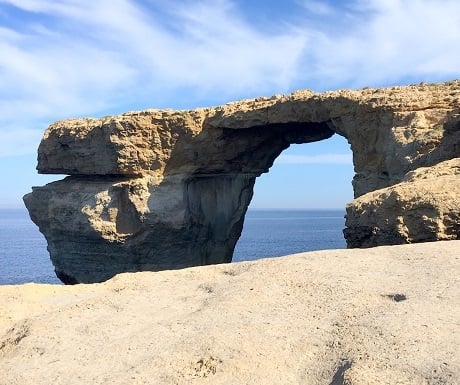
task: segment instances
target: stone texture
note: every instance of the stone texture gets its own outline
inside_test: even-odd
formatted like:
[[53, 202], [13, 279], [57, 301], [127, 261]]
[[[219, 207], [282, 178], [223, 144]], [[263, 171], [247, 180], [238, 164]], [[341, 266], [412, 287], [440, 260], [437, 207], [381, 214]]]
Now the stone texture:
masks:
[[404, 181], [396, 185], [368, 193], [356, 199], [347, 206], [346, 227], [344, 233], [349, 247], [369, 247], [387, 244], [396, 244], [458, 239], [460, 232], [460, 157], [449, 161], [442, 162], [432, 167], [422, 167], [412, 172], [408, 173]]
[[321, 251], [250, 262], [189, 268], [184, 270], [122, 274], [102, 284], [69, 286], [31, 284], [0, 287], [0, 385], [143, 385], [147, 384], [252, 385], [458, 385], [460, 376], [460, 261], [459, 256], [460, 240], [362, 249]]
[[69, 176], [65, 179], [40, 188], [35, 188], [32, 194], [26, 196], [25, 201], [32, 219], [48, 239], [48, 248], [58, 277], [65, 283], [96, 282], [107, 279], [120, 272], [147, 270], [160, 270], [231, 261], [233, 250], [242, 229], [244, 215], [251, 198], [255, 178], [244, 174], [234, 176], [222, 175], [218, 177], [200, 176], [186, 179], [181, 175], [166, 176], [162, 179], [151, 176], [140, 178], [118, 178]]
[[[47, 239], [51, 257], [59, 277], [66, 283], [101, 281], [123, 271], [154, 270], [230, 261], [234, 247], [239, 236], [256, 177], [269, 170], [277, 156], [292, 143], [306, 143], [326, 139], [336, 134], [346, 137], [352, 150], [355, 173], [353, 184], [356, 200], [348, 206], [346, 237], [349, 246], [356, 247], [428, 240], [458, 238], [458, 174], [444, 175], [439, 183], [433, 183], [434, 178], [423, 180], [416, 173], [460, 156], [460, 81], [446, 83], [377, 89], [343, 90], [320, 94], [306, 91], [230, 103], [224, 106], [186, 111], [170, 111], [148, 110], [99, 119], [79, 119], [56, 122], [46, 130], [38, 152], [38, 170], [42, 173], [69, 174], [65, 180], [36, 188], [23, 198], [31, 216]], [[418, 211], [429, 202], [434, 207], [425, 215], [401, 214], [407, 210]], [[419, 226], [411, 224], [417, 217], [427, 223]], [[433, 194], [433, 200], [424, 196], [427, 189]], [[443, 188], [452, 188], [451, 194], [442, 194]], [[392, 194], [383, 191], [396, 185]]]

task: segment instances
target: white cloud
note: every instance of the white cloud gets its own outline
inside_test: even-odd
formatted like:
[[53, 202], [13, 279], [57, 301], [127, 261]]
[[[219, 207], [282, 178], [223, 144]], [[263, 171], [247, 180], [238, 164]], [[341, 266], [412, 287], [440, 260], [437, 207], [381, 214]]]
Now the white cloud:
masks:
[[80, 71], [92, 64], [91, 58], [87, 58], [87, 50], [99, 49], [102, 54], [115, 53], [115, 60], [105, 60], [106, 69], [111, 69], [116, 63], [132, 70], [138, 77], [131, 80], [135, 86], [143, 85], [155, 90], [163, 88], [194, 87], [232, 94], [237, 89], [256, 89], [271, 84], [283, 90], [290, 86], [291, 77], [304, 46], [304, 38], [300, 32], [290, 31], [284, 34], [263, 35], [238, 16], [230, 1], [172, 2], [159, 3], [165, 8], [161, 11], [167, 15], [168, 23], [164, 22], [158, 14], [146, 12], [139, 2], [126, 0], [110, 1], [99, 0], [84, 4], [77, 1], [52, 1], [1, 0], [10, 2], [21, 8], [68, 20], [75, 28], [59, 32], [64, 34], [54, 47], [58, 53], [64, 44], [74, 50], [73, 54], [66, 51], [66, 57], [81, 57], [87, 59], [86, 65], [76, 67], [80, 76]]
[[[313, 0], [294, 0], [298, 4], [302, 3], [310, 17], [318, 17], [315, 23], [306, 23], [300, 8], [294, 8], [290, 26], [284, 23], [284, 30], [275, 32], [260, 29], [241, 13], [245, 10], [229, 0], [177, 1], [96, 0], [89, 2], [74, 0], [0, 0], [0, 5], [9, 4], [35, 17], [34, 21], [25, 23], [9, 18], [0, 29], [0, 131], [13, 126], [34, 129], [41, 135], [45, 124], [63, 117], [104, 114], [109, 110], [114, 111], [174, 104], [179, 99], [190, 98], [189, 107], [193, 106], [197, 98], [224, 101], [240, 97], [249, 97], [289, 91], [298, 88], [328, 88], [373, 86], [399, 82], [407, 78], [428, 81], [460, 76], [460, 56], [456, 48], [460, 45], [460, 2], [453, 0], [438, 1], [432, 0], [358, 0], [342, 3], [340, 11], [330, 3]], [[28, 142], [30, 152], [35, 152], [36, 144]], [[15, 142], [14, 136], [5, 136], [4, 140]]]
[[[171, 100], [179, 90], [188, 89], [193, 100], [195, 94], [230, 96], [235, 94], [273, 88], [284, 90], [291, 86], [291, 80], [305, 41], [300, 32], [269, 36], [259, 33], [232, 11], [232, 3], [224, 1], [181, 2], [181, 6], [172, 6], [171, 2], [157, 3], [164, 6], [163, 16], [147, 12], [147, 4], [128, 0], [83, 2], [75, 0], [0, 0], [0, 4], [7, 3], [37, 16], [35, 23], [5, 26], [0, 29], [0, 65], [2, 69], [0, 76], [0, 127], [19, 123], [34, 127], [37, 119], [50, 121], [71, 116], [94, 114], [114, 107], [122, 111], [132, 105], [148, 105], [146, 100], [158, 103], [162, 97]], [[165, 14], [168, 20], [166, 24], [162, 18]]]
[[455, 48], [460, 45], [460, 3], [456, 0], [437, 1], [433, 0], [415, 0], [411, 1], [393, 0], [356, 0], [348, 13], [347, 24], [330, 34], [324, 29], [318, 36], [317, 44], [310, 53], [316, 63], [316, 71], [313, 76], [319, 79], [323, 77], [332, 83], [358, 87], [368, 85], [378, 85], [399, 82], [403, 79], [433, 80], [446, 79], [460, 76], [460, 56]]
[[304, 155], [294, 155], [282, 154], [275, 160], [275, 164], [352, 164], [352, 154], [328, 154], [310, 155], [312, 156]]

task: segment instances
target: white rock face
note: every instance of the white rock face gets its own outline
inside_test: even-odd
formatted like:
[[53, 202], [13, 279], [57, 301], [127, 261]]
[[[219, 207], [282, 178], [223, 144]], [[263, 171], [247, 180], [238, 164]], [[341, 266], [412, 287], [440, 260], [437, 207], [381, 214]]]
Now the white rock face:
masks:
[[36, 188], [23, 198], [32, 218], [45, 236], [57, 274], [66, 283], [103, 281], [120, 272], [182, 268], [187, 266], [229, 262], [240, 234], [256, 177], [269, 170], [277, 156], [292, 143], [306, 143], [326, 139], [335, 134], [346, 136], [350, 144], [356, 174], [353, 183], [356, 200], [348, 206], [345, 236], [350, 247], [354, 247], [459, 238], [458, 173], [453, 169], [436, 182], [434, 178], [420, 180], [422, 170], [442, 164], [444, 175], [452, 166], [443, 162], [460, 157], [460, 81], [448, 83], [354, 91], [345, 90], [318, 94], [308, 91], [299, 91], [289, 95], [234, 102], [221, 107], [183, 111], [166, 111], [152, 110], [132, 112], [109, 118], [68, 120], [54, 123], [47, 130], [39, 147], [38, 172], [71, 175], [62, 181]]

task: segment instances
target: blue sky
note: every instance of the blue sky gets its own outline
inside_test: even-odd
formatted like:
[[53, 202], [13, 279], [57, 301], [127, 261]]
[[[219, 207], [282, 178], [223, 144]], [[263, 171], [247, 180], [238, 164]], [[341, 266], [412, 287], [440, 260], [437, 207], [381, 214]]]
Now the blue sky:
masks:
[[[41, 185], [57, 177], [36, 175], [36, 152], [41, 136], [48, 125], [55, 120], [72, 117], [109, 115], [147, 108], [190, 108], [219, 105], [232, 100], [284, 93], [306, 88], [321, 91], [345, 88], [374, 87], [449, 80], [460, 77], [460, 2], [456, 0], [352, 0], [348, 1], [270, 0], [207, 0], [203, 1], [171, 0], [0, 0], [0, 172], [2, 179], [0, 207], [21, 207], [22, 195], [30, 191], [31, 185]], [[352, 199], [351, 181], [353, 172], [349, 147], [343, 138], [335, 137], [327, 141], [292, 147], [280, 156], [270, 172], [257, 180], [252, 207], [339, 208]]]

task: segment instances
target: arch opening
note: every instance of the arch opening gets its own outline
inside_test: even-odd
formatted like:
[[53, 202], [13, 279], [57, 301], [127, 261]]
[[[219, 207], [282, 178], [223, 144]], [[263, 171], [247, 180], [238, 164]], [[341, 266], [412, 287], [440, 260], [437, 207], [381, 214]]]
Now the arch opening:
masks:
[[269, 171], [256, 179], [253, 198], [246, 214], [242, 232], [234, 251], [233, 262], [270, 257], [276, 257], [301, 252], [325, 249], [346, 248], [346, 243], [342, 233], [345, 222], [345, 205], [353, 199], [352, 181], [354, 174], [351, 149], [346, 139], [337, 133], [331, 137], [322, 141], [292, 145], [280, 154]]

